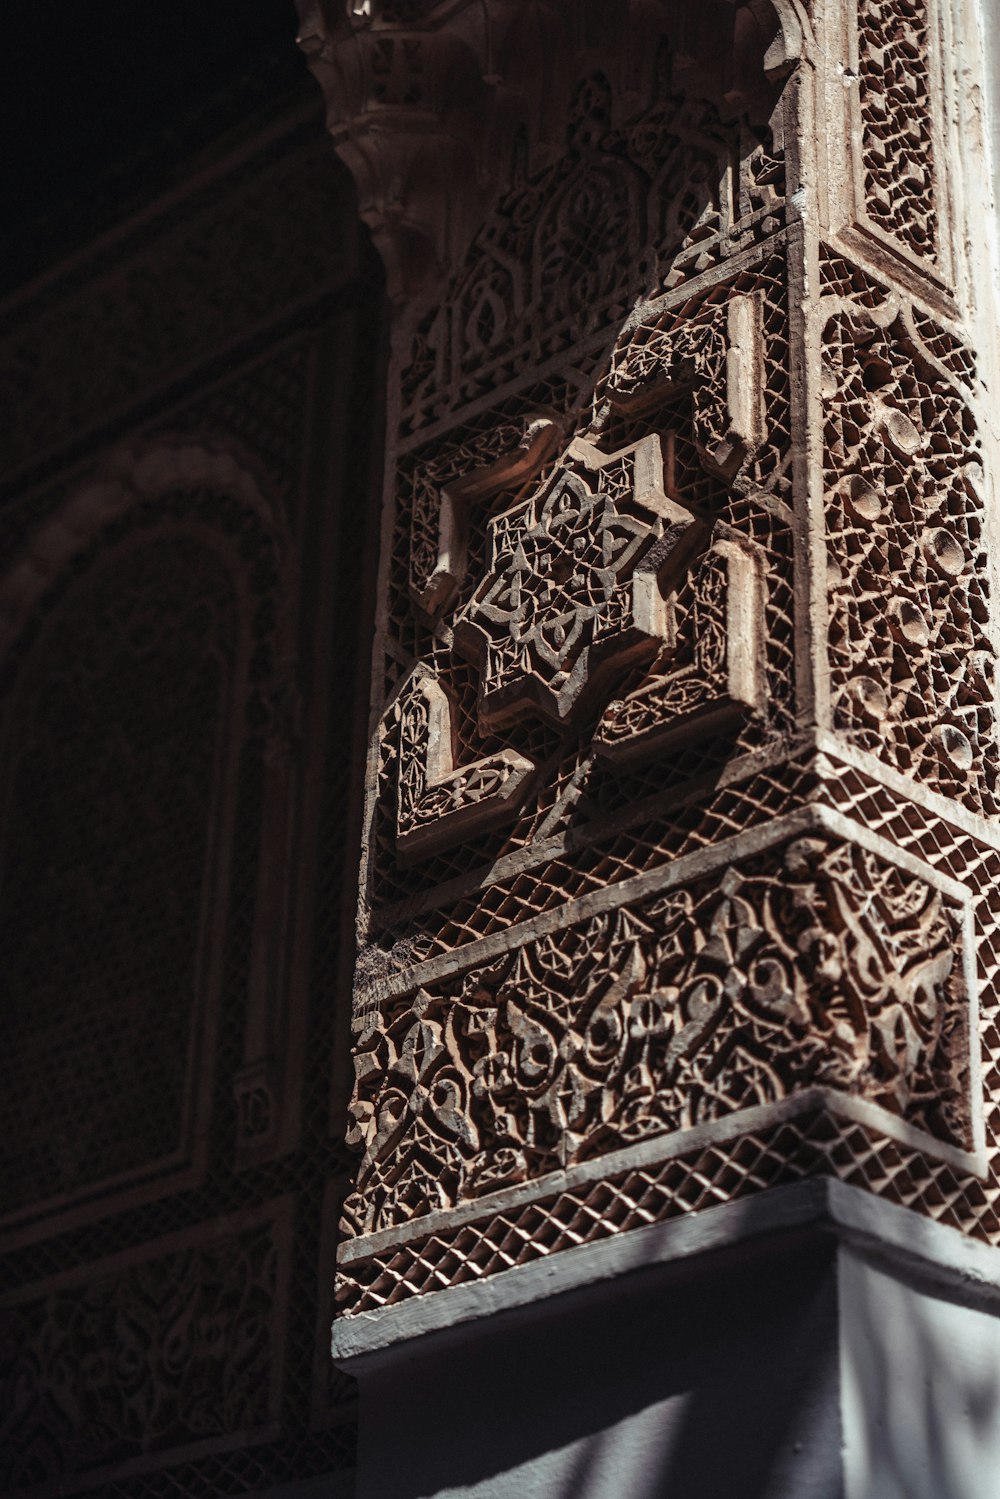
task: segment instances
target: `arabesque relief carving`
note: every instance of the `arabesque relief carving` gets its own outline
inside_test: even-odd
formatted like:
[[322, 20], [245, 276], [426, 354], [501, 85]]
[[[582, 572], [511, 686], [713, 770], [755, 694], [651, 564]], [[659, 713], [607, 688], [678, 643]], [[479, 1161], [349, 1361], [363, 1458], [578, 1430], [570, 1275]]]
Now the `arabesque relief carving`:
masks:
[[[535, 478], [556, 449], [561, 435], [561, 423], [548, 417], [541, 416], [529, 421], [518, 445], [483, 468], [475, 468], [460, 477], [435, 486], [429, 473], [425, 479], [426, 514], [414, 518], [415, 539], [420, 538], [424, 546], [415, 545], [411, 552], [410, 589], [414, 602], [431, 620], [440, 616], [466, 578], [470, 510], [508, 492], [517, 495]], [[430, 538], [436, 531], [436, 555]], [[501, 443], [505, 434], [501, 430], [497, 435]]]
[[948, 1143], [967, 1144], [969, 1128], [969, 1064], [962, 911], [927, 882], [863, 848], [813, 834], [676, 890], [531, 940], [500, 960], [387, 1005], [357, 1040], [353, 1132], [365, 1152], [345, 1217], [352, 1234], [374, 1231], [649, 1137], [700, 1125], [738, 1110], [778, 1102], [805, 1088], [820, 1087], [866, 1101]]
[[[994, 943], [998, 797], [985, 372], [952, 251], [964, 232], [941, 150], [945, 18], [938, 0], [832, 0], [828, 6], [734, 6], [730, 71], [714, 66], [714, 6], [622, 7], [621, 45], [575, 53], [543, 122], [530, 89], [462, 248], [441, 256], [439, 281], [401, 320], [372, 752], [355, 1010], [354, 1146], [361, 1152], [341, 1253], [344, 1308], [364, 1310], [801, 1175], [825, 1172], [995, 1238], [1000, 1214], [983, 1182], [983, 1103], [1000, 1079]], [[583, 9], [551, 8], [552, 38], [583, 26]], [[983, 1026], [972, 981], [980, 957]]]
[[113, 1459], [124, 1460], [216, 1439], [239, 1442], [241, 1433], [267, 1428], [279, 1415], [281, 1390], [275, 1340], [283, 1334], [281, 1303], [289, 1266], [288, 1199], [264, 1211], [210, 1224], [200, 1242], [197, 1231], [149, 1245], [144, 1257], [126, 1266], [108, 1261], [5, 1297], [0, 1307], [0, 1477], [9, 1493]]
[[933, 260], [937, 251], [938, 221], [934, 175], [934, 135], [931, 111], [931, 35], [927, 0], [860, 0], [857, 13], [857, 37], [864, 202], [870, 222], [887, 235], [896, 238], [915, 256]]
[[720, 524], [709, 549], [693, 574], [685, 648], [672, 660], [660, 662], [628, 697], [609, 703], [593, 737], [597, 753], [612, 762], [621, 764], [655, 755], [692, 737], [733, 729], [764, 706], [764, 595], [766, 562], [761, 547]]
[[[686, 507], [674, 431], [667, 427], [608, 452], [597, 444], [603, 428], [656, 418], [678, 397], [690, 402], [689, 438], [703, 468], [717, 478], [733, 477], [764, 442], [761, 298], [737, 293], [689, 321], [646, 328], [618, 351], [602, 393], [604, 406], [591, 434], [571, 439], [542, 483], [487, 522], [484, 573], [449, 619], [453, 653], [475, 665], [478, 680], [477, 715], [484, 735], [535, 715], [563, 730], [602, 710], [615, 684], [650, 666], [650, 680], [609, 709], [596, 734], [595, 749], [611, 761], [648, 757], [679, 736], [723, 730], [763, 706], [765, 564], [761, 548], [738, 532]], [[412, 673], [391, 713], [400, 726], [396, 844], [403, 860], [439, 849], [512, 816], [532, 784], [533, 760], [510, 749], [469, 762], [460, 760], [448, 690], [423, 664]], [[416, 575], [411, 551], [410, 594], [424, 613], [442, 618], [466, 579], [468, 536], [475, 506], [524, 487], [551, 457], [562, 426], [555, 419], [532, 418], [518, 447], [438, 489], [437, 560]], [[674, 663], [679, 643], [678, 614], [687, 624], [683, 665]]]
[[762, 300], [759, 293], [732, 295], [727, 301], [710, 304], [701, 316], [674, 326], [644, 325], [617, 351], [605, 390], [609, 400], [621, 411], [632, 413], [654, 406], [683, 390], [691, 391], [693, 440], [706, 468], [729, 480], [765, 440], [765, 417], [762, 386]]
[[[532, 173], [523, 157], [514, 163], [514, 181], [488, 214], [444, 298], [420, 321], [402, 383], [404, 433], [409, 434], [516, 378], [530, 379], [533, 367], [566, 356], [590, 335], [621, 323], [636, 298], [671, 290], [773, 235], [784, 223], [784, 159], [773, 138], [745, 122], [726, 128], [711, 104], [671, 94], [669, 55], [660, 47], [653, 102], [636, 117], [617, 124], [612, 87], [601, 73], [581, 81], [569, 106], [563, 153], [555, 163]], [[718, 325], [691, 340], [704, 346], [718, 339], [723, 330]], [[740, 176], [734, 180], [730, 150], [734, 133], [738, 141]]]
[[506, 819], [523, 795], [535, 766], [532, 761], [509, 750], [471, 763], [457, 765], [452, 706], [444, 688], [426, 668], [418, 667], [407, 683], [394, 709], [400, 725], [400, 762], [397, 798], [397, 848], [401, 858], [418, 857]]

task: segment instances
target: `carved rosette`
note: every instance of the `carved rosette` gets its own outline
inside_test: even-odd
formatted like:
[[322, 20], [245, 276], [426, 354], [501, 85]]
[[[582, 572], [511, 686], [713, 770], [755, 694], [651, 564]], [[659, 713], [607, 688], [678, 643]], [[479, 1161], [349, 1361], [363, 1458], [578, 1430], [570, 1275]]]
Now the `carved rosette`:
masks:
[[622, 453], [605, 454], [582, 440], [570, 446], [552, 481], [541, 493], [490, 523], [486, 575], [454, 622], [456, 648], [475, 662], [480, 675], [479, 714], [485, 724], [496, 724], [536, 711], [560, 725], [578, 715], [613, 668], [617, 676], [673, 639], [674, 627], [667, 595], [668, 582], [690, 552], [699, 532], [695, 517], [665, 494], [660, 440], [653, 434]]

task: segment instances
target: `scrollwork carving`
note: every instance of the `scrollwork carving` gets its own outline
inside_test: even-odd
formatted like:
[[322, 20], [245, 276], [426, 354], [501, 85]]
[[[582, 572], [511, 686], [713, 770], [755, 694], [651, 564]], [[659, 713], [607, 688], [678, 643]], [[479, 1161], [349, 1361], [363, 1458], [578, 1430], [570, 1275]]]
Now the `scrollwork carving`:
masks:
[[684, 390], [692, 393], [692, 437], [707, 469], [728, 480], [764, 440], [761, 304], [759, 295], [735, 294], [722, 303], [713, 304], [699, 317], [677, 321], [667, 317], [658, 323], [644, 323], [617, 349], [607, 386], [609, 400], [626, 413], [664, 402]]
[[471, 506], [489, 502], [507, 491], [516, 496], [533, 480], [557, 448], [562, 432], [561, 423], [541, 414], [526, 421], [524, 434], [515, 449], [504, 452], [491, 463], [436, 486], [433, 475], [425, 470], [421, 475], [425, 513], [414, 517], [415, 531], [419, 537], [435, 529], [437, 533], [436, 554], [431, 562], [430, 547], [411, 549], [410, 590], [415, 603], [430, 618], [438, 617], [452, 601], [466, 575], [469, 516]]
[[926, 880], [863, 848], [819, 833], [798, 838], [689, 886], [534, 938], [500, 961], [396, 1002], [358, 1038], [353, 1137], [364, 1153], [346, 1220], [350, 1233], [369, 1232], [642, 1139], [704, 1123], [743, 1108], [771, 1104], [815, 1086], [863, 1100], [945, 1142], [967, 1143], [970, 1109], [962, 910]]
[[610, 761], [623, 764], [660, 753], [691, 738], [731, 730], [763, 707], [765, 686], [764, 653], [765, 566], [761, 549], [725, 527], [718, 527], [714, 542], [693, 573], [691, 605], [684, 634], [687, 650], [653, 668], [641, 684], [624, 699], [610, 703], [596, 729], [594, 744], [598, 753]]
[[149, 1246], [144, 1257], [125, 1266], [111, 1261], [71, 1273], [44, 1288], [27, 1287], [0, 1305], [0, 1473], [7, 1493], [111, 1460], [123, 1461], [209, 1440], [233, 1442], [277, 1419], [281, 1394], [275, 1350], [280, 1333], [280, 1300], [288, 1270], [288, 1199], [279, 1210], [213, 1224], [211, 1235], [186, 1234]]
[[938, 221], [934, 175], [934, 158], [930, 87], [930, 34], [926, 0], [861, 0], [857, 11], [863, 198], [868, 218], [879, 230], [901, 242], [914, 256], [934, 260], [937, 251]]
[[416, 430], [500, 384], [529, 372], [532, 365], [560, 356], [599, 329], [618, 327], [636, 300], [720, 266], [737, 249], [777, 231], [783, 224], [783, 155], [766, 131], [764, 141], [747, 128], [740, 149], [742, 178], [736, 180], [726, 142], [727, 133], [714, 108], [669, 96], [667, 81], [652, 106], [619, 128], [615, 121], [612, 92], [606, 77], [583, 79], [568, 114], [564, 153], [558, 163], [527, 173], [524, 161], [516, 163], [512, 183], [486, 218], [437, 307], [418, 325], [403, 382], [405, 432]]

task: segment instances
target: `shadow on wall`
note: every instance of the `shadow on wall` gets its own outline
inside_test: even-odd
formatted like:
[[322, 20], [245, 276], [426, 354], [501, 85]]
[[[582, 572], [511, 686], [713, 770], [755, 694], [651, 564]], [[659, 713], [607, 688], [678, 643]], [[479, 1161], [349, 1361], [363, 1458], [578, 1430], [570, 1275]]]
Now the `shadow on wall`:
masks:
[[888, 1263], [815, 1227], [697, 1256], [696, 1266], [643, 1262], [640, 1235], [630, 1273], [435, 1335], [409, 1357], [401, 1347], [363, 1371], [359, 1499], [623, 1499], [996, 1499], [1000, 1469], [1000, 1341], [994, 1288], [952, 1268], [950, 1287], [931, 1277], [929, 1266], [950, 1264], [938, 1228], [915, 1217], [907, 1230], [913, 1260]]
[[[359, 1494], [404, 1498], [490, 1495], [490, 1499], [655, 1499], [772, 1499], [790, 1495], [835, 1499], [840, 1445], [835, 1261], [833, 1241], [812, 1234], [765, 1250], [717, 1257], [711, 1274], [642, 1269], [616, 1282], [561, 1296], [548, 1306], [511, 1313], [487, 1333], [475, 1328], [443, 1335], [436, 1349], [362, 1377], [362, 1430], [380, 1433], [361, 1454]], [[365, 1420], [366, 1408], [383, 1412], [383, 1420]]]
[[[842, 1401], [847, 1492], [854, 1499], [993, 1499], [1000, 1490], [1000, 1338], [995, 1311], [962, 1303], [954, 1294], [915, 1276], [904, 1279], [865, 1257], [846, 1251], [841, 1260], [840, 1301], [843, 1332]], [[917, 1249], [925, 1225], [918, 1220], [912, 1226]]]

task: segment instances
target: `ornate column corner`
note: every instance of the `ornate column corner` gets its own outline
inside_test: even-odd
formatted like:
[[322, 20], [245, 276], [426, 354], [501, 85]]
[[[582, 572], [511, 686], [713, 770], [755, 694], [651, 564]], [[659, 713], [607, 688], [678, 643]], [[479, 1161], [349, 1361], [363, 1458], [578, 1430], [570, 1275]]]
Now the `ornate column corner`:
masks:
[[[417, 122], [393, 169], [404, 206], [392, 221], [383, 186], [361, 189], [378, 234], [419, 233], [427, 249], [392, 284], [401, 296], [394, 358], [354, 1028], [356, 1178], [345, 1208], [337, 1292], [340, 1322], [399, 1311], [537, 1260], [818, 1178], [991, 1245], [1000, 1244], [998, 928], [1000, 851], [993, 572], [997, 434], [987, 395], [998, 368], [974, 189], [982, 143], [957, 144], [958, 94], [983, 63], [949, 0], [620, 4], [610, 28], [587, 5], [387, 5], [371, 2], [310, 32], [344, 152], [369, 153]], [[462, 204], [449, 221], [408, 168], [431, 139]], [[507, 68], [514, 38], [573, 39]], [[408, 96], [388, 60], [400, 49], [423, 81]]]

